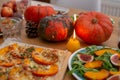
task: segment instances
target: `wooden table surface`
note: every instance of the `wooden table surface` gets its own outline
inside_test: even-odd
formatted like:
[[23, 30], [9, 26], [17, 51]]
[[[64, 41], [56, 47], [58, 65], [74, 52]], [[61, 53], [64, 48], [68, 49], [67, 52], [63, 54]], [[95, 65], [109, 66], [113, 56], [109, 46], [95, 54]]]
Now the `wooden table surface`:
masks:
[[[27, 38], [25, 31], [25, 21], [23, 21], [21, 26], [22, 28], [22, 34], [21, 32], [22, 36], [21, 34], [22, 42], [24, 42], [30, 44], [39, 45], [37, 46], [42, 46], [50, 48], [55, 48], [59, 49], [66, 50], [66, 45], [67, 41], [61, 42], [52, 43], [48, 42], [42, 40], [37, 38], [34, 38], [30, 39], [32, 38]], [[108, 38], [110, 39], [100, 45], [103, 45], [111, 47], [117, 48], [118, 40], [119, 36], [118, 35], [119, 30], [118, 32], [118, 28], [119, 26], [120, 27], [119, 25], [118, 27], [118, 23], [120, 21], [120, 17], [110, 16], [115, 22], [116, 23], [112, 25], [114, 25], [114, 29], [112, 34], [110, 38]], [[72, 9], [71, 8], [68, 14], [70, 16], [76, 13], [77, 14], [81, 12], [82, 12], [82, 10]], [[68, 70], [67, 68], [66, 73], [65, 77], [64, 75], [64, 80], [75, 80], [75, 78], [71, 75], [69, 75], [67, 74]], [[81, 48], [88, 46], [89, 45], [85, 43], [81, 40], [80, 39]], [[0, 44], [4, 43], [3, 42], [3, 40], [1, 37], [0, 39]]]

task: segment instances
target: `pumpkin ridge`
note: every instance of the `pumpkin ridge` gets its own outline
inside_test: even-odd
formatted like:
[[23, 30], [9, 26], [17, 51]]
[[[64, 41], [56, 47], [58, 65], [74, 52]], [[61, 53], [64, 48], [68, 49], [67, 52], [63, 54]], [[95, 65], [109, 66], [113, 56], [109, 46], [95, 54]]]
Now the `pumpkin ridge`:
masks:
[[[37, 25], [41, 19], [47, 16], [49, 16], [55, 14], [55, 11], [54, 8], [52, 8], [51, 6], [30, 6], [26, 8], [25, 13], [24, 13], [25, 19], [27, 21], [35, 22]], [[49, 11], [49, 14], [48, 14]], [[46, 8], [47, 8], [47, 9]], [[46, 11], [47, 10], [47, 11]]]
[[[101, 28], [99, 24], [97, 24], [98, 27], [97, 27], [99, 30], [97, 31], [98, 33], [96, 34], [98, 36], [98, 43], [99, 41], [105, 41], [105, 39], [103, 37], [106, 37], [105, 33], [102, 27]], [[101, 31], [100, 31], [101, 30]]]
[[97, 36], [97, 37], [101, 35], [98, 35], [100, 33], [96, 30], [98, 29], [94, 24], [94, 28], [92, 32], [91, 31], [92, 36], [90, 37], [92, 42], [96, 41], [95, 42], [101, 41], [99, 40], [102, 38], [98, 37], [100, 38], [94, 38]]
[[[103, 25], [103, 23], [102, 23], [102, 26], [103, 28], [102, 29], [104, 30], [104, 33], [106, 37], [109, 37], [110, 35], [107, 34], [107, 33], [105, 33], [107, 31], [108, 33], [111, 33], [111, 31], [108, 28], [107, 29], [105, 25]], [[104, 24], [105, 24], [105, 23]]]
[[40, 11], [41, 11], [39, 6], [38, 11], [38, 16], [40, 20]]
[[48, 16], [48, 8], [46, 8], [46, 12]]
[[108, 17], [102, 13], [101, 12], [97, 12], [93, 11], [94, 12], [86, 12], [81, 15], [79, 16], [81, 17], [78, 17], [76, 22], [75, 25], [76, 35], [80, 38], [87, 43], [92, 44], [100, 44], [105, 41], [109, 39], [113, 30], [113, 26], [111, 22], [109, 17]]

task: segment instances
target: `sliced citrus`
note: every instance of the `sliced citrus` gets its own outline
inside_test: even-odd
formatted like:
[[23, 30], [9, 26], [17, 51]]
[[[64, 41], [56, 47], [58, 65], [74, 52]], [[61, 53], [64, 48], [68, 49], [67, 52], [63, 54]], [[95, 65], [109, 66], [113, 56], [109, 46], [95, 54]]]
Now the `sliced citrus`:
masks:
[[52, 50], [46, 49], [48, 50], [42, 50], [42, 51], [38, 53], [39, 52], [34, 52], [32, 53], [32, 57], [34, 61], [40, 64], [43, 64], [48, 65], [56, 63], [58, 60], [58, 55], [56, 54], [56, 50]]
[[32, 70], [32, 73], [37, 76], [50, 76], [55, 75], [58, 71], [58, 66], [55, 64], [50, 65], [45, 67], [45, 66], [41, 68], [34, 70]]

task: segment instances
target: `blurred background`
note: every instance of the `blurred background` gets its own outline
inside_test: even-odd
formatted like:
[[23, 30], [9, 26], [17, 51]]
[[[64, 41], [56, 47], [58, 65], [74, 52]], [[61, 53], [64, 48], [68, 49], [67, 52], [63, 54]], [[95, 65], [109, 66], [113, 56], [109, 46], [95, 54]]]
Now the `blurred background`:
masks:
[[[114, 16], [120, 17], [120, 0], [101, 0], [100, 4], [101, 6], [100, 11], [104, 13], [109, 15]], [[65, 3], [61, 4], [62, 2], [62, 0], [37, 0], [37, 1], [41, 1], [54, 4], [60, 5], [64, 6], [64, 4], [70, 4], [71, 0], [64, 0], [64, 2]], [[77, 1], [77, 0], [74, 1], [75, 0], [73, 0], [74, 2], [74, 3], [73, 2], [71, 6], [74, 6], [72, 7], [77, 6], [79, 6], [75, 4], [74, 5], [75, 1]], [[61, 3], [58, 4], [58, 2], [60, 2], [61, 1]], [[84, 4], [82, 4], [86, 6], [88, 5]], [[81, 0], [78, 0], [79, 2]], [[91, 1], [93, 0], [88, 0]], [[82, 1], [83, 1], [84, 0], [82, 0]], [[93, 2], [94, 4], [94, 1]], [[66, 7], [66, 6], [65, 5], [65, 7]], [[68, 7], [69, 7], [69, 6], [68, 5]], [[80, 8], [79, 7], [79, 9], [80, 9]]]
[[[97, 8], [101, 10], [97, 10], [99, 11], [109, 15], [114, 16], [120, 17], [120, 0], [95, 0], [97, 1], [91, 0], [86, 1], [88, 0], [75, 0], [76, 2], [77, 3], [74, 2], [70, 3], [72, 2], [68, 0], [64, 0], [65, 3], [61, 4], [59, 4], [56, 2], [62, 3], [63, 0], [51, 0], [51, 3], [64, 6], [66, 7], [66, 5], [70, 4], [72, 5], [67, 7], [69, 7], [73, 6], [74, 8], [74, 5], [77, 9], [78, 7], [76, 6], [81, 6], [80, 7], [79, 9], [83, 7], [88, 7], [86, 6], [91, 7], [93, 7], [88, 5], [92, 5], [90, 4], [95, 5], [95, 3], [96, 1], [97, 6], [95, 6], [96, 8], [99, 7]], [[86, 4], [82, 4], [78, 3], [81, 1], [85, 2], [85, 1], [89, 3]], [[92, 2], [89, 2], [90, 1]]]
[[[97, 5], [101, 4], [100, 5], [99, 7], [97, 6], [100, 12], [102, 12], [109, 15], [114, 16], [120, 17], [120, 0], [100, 0], [99, 4], [98, 2]], [[81, 1], [79, 0], [37, 0], [35, 1], [40, 1], [49, 3], [57, 5], [62, 6], [69, 8], [71, 8], [71, 6], [74, 8], [76, 8], [80, 9], [82, 8], [78, 6], [81, 6], [79, 4], [81, 3], [75, 2], [76, 1]], [[1, 4], [7, 1], [10, 1], [8, 0], [0, 0], [0, 7], [1, 5]], [[82, 5], [85, 6], [87, 7], [89, 2], [85, 4]], [[67, 5], [71, 3], [73, 5], [69, 5]], [[74, 2], [75, 3], [71, 2], [72, 1], [74, 1]], [[88, 0], [91, 1], [93, 0]], [[93, 2], [95, 5], [94, 1]]]

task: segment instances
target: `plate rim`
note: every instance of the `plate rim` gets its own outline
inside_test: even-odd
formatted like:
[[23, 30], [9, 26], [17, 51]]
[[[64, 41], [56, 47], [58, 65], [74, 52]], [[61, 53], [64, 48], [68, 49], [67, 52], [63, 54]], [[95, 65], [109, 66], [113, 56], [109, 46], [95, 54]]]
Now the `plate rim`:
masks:
[[[84, 48], [80, 48], [82, 49], [78, 49], [77, 51], [73, 52], [69, 59], [68, 63], [68, 67], [70, 71], [72, 68], [72, 66], [70, 65], [72, 61], [72, 58], [76, 55], [78, 51], [86, 49]], [[78, 80], [83, 80], [81, 79], [74, 73], [71, 74]]]

